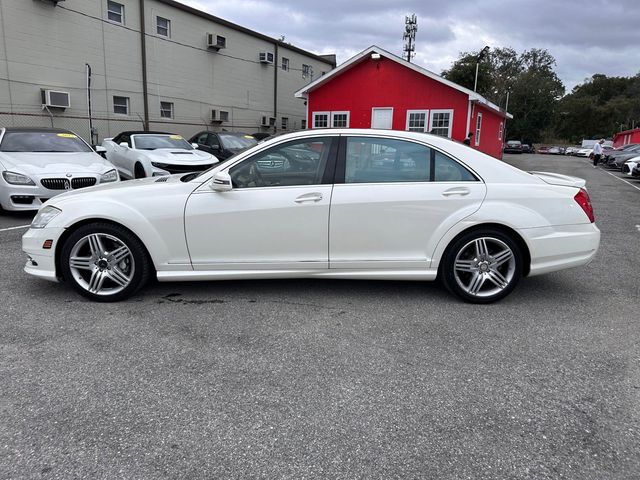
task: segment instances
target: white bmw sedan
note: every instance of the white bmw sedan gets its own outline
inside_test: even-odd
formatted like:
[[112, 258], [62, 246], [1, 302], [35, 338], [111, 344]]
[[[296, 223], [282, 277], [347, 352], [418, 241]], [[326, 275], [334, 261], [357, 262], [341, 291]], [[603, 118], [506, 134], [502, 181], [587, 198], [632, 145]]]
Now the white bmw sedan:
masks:
[[113, 138], [105, 138], [102, 144], [106, 151], [105, 155], [107, 159], [116, 166], [124, 179], [141, 178], [207, 170], [219, 160], [213, 155], [197, 149], [197, 144], [190, 144], [180, 135], [158, 132], [146, 132], [126, 131]]
[[50, 198], [63, 192], [106, 183], [117, 182], [119, 178], [115, 167], [97, 153], [82, 139], [68, 130], [42, 128], [0, 127], [0, 208], [7, 210], [37, 210]]
[[383, 130], [330, 129], [304, 131], [277, 137], [258, 145], [204, 172], [151, 178], [62, 195], [49, 201], [39, 212], [23, 239], [23, 250], [28, 256], [25, 272], [44, 279], [65, 281], [85, 297], [99, 301], [117, 301], [133, 295], [152, 275], [163, 281], [318, 277], [323, 278], [433, 280], [439, 277], [449, 290], [468, 302], [487, 303], [506, 297], [524, 275], [535, 275], [587, 264], [598, 250], [600, 233], [594, 222], [592, 207], [582, 179], [549, 173], [525, 172], [456, 142], [428, 134]]

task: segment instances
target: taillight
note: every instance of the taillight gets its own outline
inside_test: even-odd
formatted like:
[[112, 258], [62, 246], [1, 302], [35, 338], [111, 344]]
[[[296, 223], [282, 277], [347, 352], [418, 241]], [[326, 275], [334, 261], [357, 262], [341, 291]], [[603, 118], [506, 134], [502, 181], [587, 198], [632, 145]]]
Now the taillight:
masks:
[[595, 222], [595, 219], [592, 205], [591, 204], [589, 196], [587, 192], [584, 188], [581, 188], [578, 193], [574, 197], [574, 199], [580, 206], [586, 214], [592, 224]]

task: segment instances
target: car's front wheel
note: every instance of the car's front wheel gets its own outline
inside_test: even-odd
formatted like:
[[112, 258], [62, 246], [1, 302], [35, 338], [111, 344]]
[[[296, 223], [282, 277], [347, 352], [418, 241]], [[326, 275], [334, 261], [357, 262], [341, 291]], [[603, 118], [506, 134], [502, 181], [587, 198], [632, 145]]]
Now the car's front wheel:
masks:
[[492, 229], [483, 229], [470, 232], [458, 238], [447, 250], [443, 258], [441, 274], [443, 282], [447, 289], [468, 302], [477, 303], [490, 303], [501, 299], [508, 295], [515, 287], [522, 275], [523, 265], [523, 256], [520, 248], [513, 239], [501, 231]]
[[146, 249], [139, 239], [124, 227], [108, 223], [98, 222], [81, 226], [68, 237], [62, 247], [60, 261], [63, 278], [70, 283], [82, 295], [95, 301], [108, 302], [123, 300], [135, 293], [148, 281], [152, 268]]

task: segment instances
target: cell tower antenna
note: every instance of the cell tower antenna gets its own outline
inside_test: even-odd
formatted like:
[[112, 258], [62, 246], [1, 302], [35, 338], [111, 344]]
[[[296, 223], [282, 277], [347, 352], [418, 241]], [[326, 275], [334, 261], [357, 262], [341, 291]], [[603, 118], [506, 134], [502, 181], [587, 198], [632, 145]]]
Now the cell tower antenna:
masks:
[[415, 55], [415, 37], [417, 30], [417, 18], [416, 14], [412, 14], [405, 17], [405, 31], [403, 35], [404, 45], [403, 56], [409, 63], [411, 60]]

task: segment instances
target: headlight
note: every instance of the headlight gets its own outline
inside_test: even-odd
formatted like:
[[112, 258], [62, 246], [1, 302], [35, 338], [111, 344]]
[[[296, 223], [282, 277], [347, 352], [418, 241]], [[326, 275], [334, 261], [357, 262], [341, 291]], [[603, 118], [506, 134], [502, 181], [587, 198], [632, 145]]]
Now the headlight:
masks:
[[38, 211], [37, 215], [36, 215], [31, 224], [31, 228], [43, 228], [54, 218], [61, 213], [61, 210], [55, 207], [51, 206], [46, 206]]
[[104, 183], [117, 181], [118, 179], [118, 175], [117, 170], [113, 169], [101, 175], [100, 179], [100, 183]]
[[8, 171], [3, 171], [2, 174], [5, 181], [10, 184], [17, 185], [36, 185], [31, 178], [25, 175]]
[[156, 162], [151, 162], [152, 166], [156, 167], [157, 168], [164, 169], [169, 166], [168, 165], [168, 164]]

